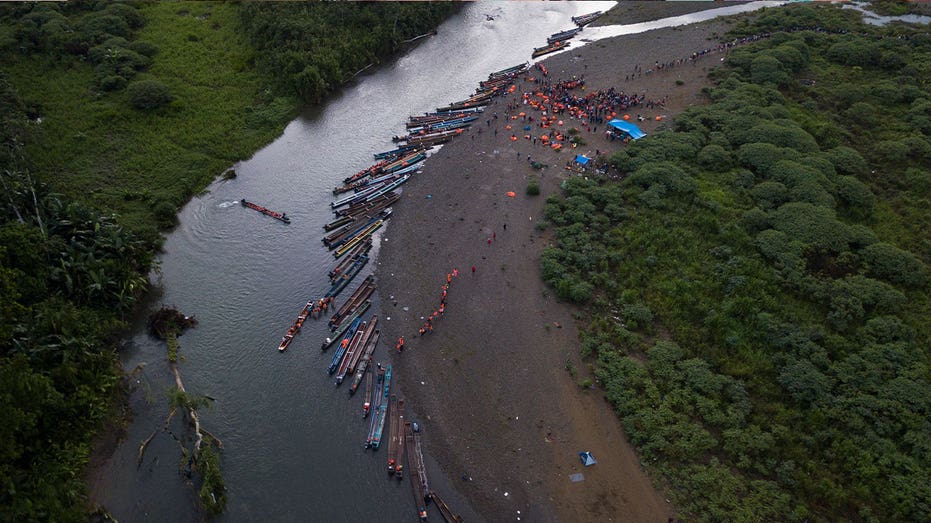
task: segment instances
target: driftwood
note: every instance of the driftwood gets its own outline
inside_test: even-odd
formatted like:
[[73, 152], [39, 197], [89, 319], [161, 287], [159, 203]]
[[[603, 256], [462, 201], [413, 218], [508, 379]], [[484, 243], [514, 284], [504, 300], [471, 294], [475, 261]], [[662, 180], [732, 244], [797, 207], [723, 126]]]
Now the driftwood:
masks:
[[[200, 426], [199, 416], [196, 411], [192, 406], [188, 406], [187, 410], [189, 418], [194, 426], [195, 436], [195, 442], [193, 451], [195, 463], [197, 459], [203, 440], [203, 433]], [[176, 359], [169, 358], [169, 365], [174, 376], [177, 389], [186, 395], [186, 390], [182, 382]], [[169, 340], [169, 346], [171, 346], [172, 335]]]
[[[163, 430], [178, 443], [183, 458], [182, 472], [188, 484], [194, 486], [193, 473], [198, 473], [203, 481], [198, 494], [202, 506], [210, 515], [217, 515], [223, 511], [226, 501], [225, 489], [219, 467], [219, 458], [213, 447], [220, 449], [223, 447], [221, 440], [202, 427], [197, 410], [201, 405], [209, 405], [213, 398], [192, 396], [187, 393], [178, 366], [180, 345], [178, 337], [185, 329], [195, 326], [198, 321], [192, 316], [187, 316], [173, 308], [163, 307], [149, 317], [148, 327], [151, 334], [166, 342], [168, 364], [175, 382], [175, 387], [169, 391], [170, 401], [170, 409], [163, 425]], [[170, 422], [179, 410], [186, 411], [188, 419], [193, 427], [195, 439], [193, 446], [189, 449], [183, 440], [170, 430]], [[137, 458], [137, 467], [142, 463], [146, 449], [158, 432], [157, 428], [140, 445]]]

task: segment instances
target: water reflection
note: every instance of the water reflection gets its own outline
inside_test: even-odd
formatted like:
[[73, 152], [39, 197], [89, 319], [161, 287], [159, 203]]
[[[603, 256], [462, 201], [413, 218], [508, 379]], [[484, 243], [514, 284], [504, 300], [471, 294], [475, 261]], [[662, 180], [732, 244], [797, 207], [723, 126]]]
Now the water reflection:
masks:
[[847, 9], [852, 9], [861, 12], [863, 16], [863, 21], [868, 24], [882, 26], [892, 22], [899, 22], [923, 25], [931, 23], [931, 16], [918, 15], [914, 14], [895, 16], [885, 16], [879, 15], [867, 9], [862, 5], [858, 4], [847, 4], [841, 7]]

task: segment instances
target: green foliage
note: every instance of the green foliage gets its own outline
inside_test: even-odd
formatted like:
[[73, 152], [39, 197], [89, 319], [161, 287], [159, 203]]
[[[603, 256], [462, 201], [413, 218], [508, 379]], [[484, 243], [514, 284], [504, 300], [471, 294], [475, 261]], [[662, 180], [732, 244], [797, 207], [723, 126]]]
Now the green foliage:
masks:
[[172, 102], [174, 98], [169, 89], [165, 84], [155, 80], [145, 80], [131, 83], [127, 89], [130, 102], [135, 109], [144, 110], [150, 110], [159, 108]]
[[[117, 319], [130, 310], [147, 285], [144, 275], [152, 261], [151, 249], [118, 226], [36, 183], [24, 174], [7, 170], [1, 175], [7, 198], [0, 204], [0, 340], [0, 415], [4, 420], [0, 434], [0, 476], [4, 485], [0, 499], [0, 519], [27, 521], [49, 519], [61, 521], [75, 520], [84, 508], [82, 470], [89, 454], [90, 435], [109, 411], [109, 395], [118, 380], [115, 367], [114, 334], [126, 326]], [[13, 160], [7, 156], [0, 159], [10, 170]]]
[[212, 400], [203, 396], [199, 396], [190, 394], [175, 387], [171, 387], [166, 393], [169, 399], [169, 404], [172, 409], [183, 411], [194, 410], [198, 410], [212, 405]]
[[765, 84], [770, 84], [778, 86], [785, 85], [789, 79], [789, 75], [780, 60], [774, 56], [766, 54], [761, 54], [753, 59], [750, 66], [751, 78], [754, 83]]
[[758, 206], [762, 209], [768, 210], [777, 208], [790, 200], [788, 188], [784, 184], [774, 181], [765, 181], [753, 187], [751, 193]]
[[198, 493], [199, 500], [209, 516], [216, 516], [222, 513], [225, 508], [227, 499], [225, 485], [220, 470], [218, 454], [212, 445], [205, 445], [200, 451], [196, 465], [204, 478]]
[[[770, 39], [730, 51], [727, 71], [717, 73], [710, 105], [692, 108], [676, 118], [675, 129], [639, 140], [610, 158], [614, 166], [629, 174], [624, 182], [569, 180], [562, 198], [549, 197], [544, 214], [553, 225], [554, 244], [543, 251], [543, 278], [566, 300], [580, 281], [593, 284], [590, 326], [583, 332], [582, 356], [592, 358], [597, 379], [647, 466], [665, 478], [684, 519], [700, 521], [882, 521], [923, 520], [931, 499], [926, 474], [931, 438], [926, 424], [931, 415], [930, 299], [927, 295], [931, 152], [923, 122], [931, 116], [927, 83], [915, 82], [890, 67], [926, 69], [931, 41], [915, 29], [871, 29], [853, 21], [857, 16], [832, 7], [795, 4], [761, 12], [754, 22], [738, 22], [737, 35], [776, 31]], [[779, 28], [847, 29], [844, 35], [805, 31], [781, 34]], [[630, 332], [647, 324], [658, 341]], [[799, 90], [795, 73], [818, 82]]]
[[540, 194], [540, 184], [538, 180], [534, 177], [529, 180], [526, 189], [526, 194], [530, 196], [536, 196]]
[[649, 329], [650, 325], [653, 320], [653, 314], [649, 307], [639, 302], [634, 304], [625, 304], [621, 312], [627, 328], [631, 330], [635, 330], [639, 328], [644, 329]]
[[286, 93], [316, 103], [369, 64], [381, 62], [400, 49], [404, 41], [432, 30], [447, 16], [458, 8], [454, 3], [274, 3], [254, 2], [244, 4], [240, 10], [240, 20], [257, 53], [255, 57], [255, 64], [271, 77], [278, 78], [278, 87]]
[[834, 188], [833, 192], [839, 199], [848, 213], [857, 218], [868, 218], [872, 213], [875, 201], [875, 197], [868, 187], [853, 176], [840, 176], [834, 179]]
[[865, 247], [860, 252], [860, 256], [869, 275], [884, 279], [892, 283], [917, 287], [924, 286], [927, 282], [927, 272], [923, 263], [911, 253], [884, 242], [878, 242]]
[[[154, 3], [133, 4], [148, 22], [121, 40], [111, 35], [84, 48], [81, 54], [108, 42], [121, 53], [128, 51], [151, 62], [141, 71], [125, 63], [100, 77], [95, 69], [103, 64], [67, 55], [54, 57], [48, 52], [25, 58], [19, 53], [4, 53], [2, 62], [11, 82], [22, 92], [28, 92], [29, 100], [43, 117], [42, 132], [24, 143], [36, 177], [55, 183], [56, 190], [73, 196], [88, 207], [119, 216], [121, 224], [154, 243], [158, 241], [157, 229], [174, 225], [173, 213], [193, 194], [203, 189], [216, 175], [274, 138], [296, 113], [298, 102], [292, 97], [275, 97], [270, 94], [271, 79], [265, 78], [248, 65], [254, 52], [239, 28], [239, 7], [234, 4], [191, 4], [189, 14], [180, 14], [177, 5]], [[161, 81], [177, 99], [168, 110], [138, 111], [132, 108], [118, 78]], [[64, 11], [70, 24], [77, 25], [91, 6], [82, 3], [83, 8]], [[199, 43], [187, 42], [187, 34], [199, 34]], [[209, 23], [197, 18], [210, 13]], [[113, 3], [97, 3], [103, 8]]]
[[720, 145], [716, 144], [709, 144], [701, 149], [697, 156], [697, 160], [702, 167], [711, 171], [725, 171], [732, 167], [733, 163], [733, 159], [730, 153]]

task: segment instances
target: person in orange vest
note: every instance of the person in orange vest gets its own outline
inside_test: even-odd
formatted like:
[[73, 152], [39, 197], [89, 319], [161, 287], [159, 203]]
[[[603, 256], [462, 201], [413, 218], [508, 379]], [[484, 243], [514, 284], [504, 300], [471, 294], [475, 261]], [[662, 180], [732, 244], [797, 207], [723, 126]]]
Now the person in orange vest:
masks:
[[341, 348], [345, 350], [348, 346], [350, 342], [351, 341], [347, 338], [344, 338], [341, 343]]
[[398, 338], [398, 341], [396, 347], [397, 352], [400, 353], [404, 350], [404, 340], [403, 336], [402, 336]]

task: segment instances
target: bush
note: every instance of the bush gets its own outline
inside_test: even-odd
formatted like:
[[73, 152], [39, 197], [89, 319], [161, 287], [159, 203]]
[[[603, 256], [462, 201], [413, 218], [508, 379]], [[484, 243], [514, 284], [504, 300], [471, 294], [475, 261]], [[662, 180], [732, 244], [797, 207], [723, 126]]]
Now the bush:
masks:
[[750, 192], [759, 207], [766, 210], [774, 209], [789, 201], [789, 193], [787, 188], [784, 184], [773, 181], [766, 181], [756, 185]]
[[117, 75], [111, 75], [105, 77], [100, 80], [100, 88], [105, 91], [114, 91], [119, 90], [125, 87], [127, 83], [126, 79], [121, 76]]
[[177, 210], [174, 205], [166, 201], [160, 201], [153, 207], [153, 212], [161, 228], [170, 228], [177, 224], [178, 221], [177, 216]]
[[754, 83], [763, 84], [785, 85], [788, 82], [789, 76], [781, 62], [776, 57], [769, 55], [760, 55], [752, 60], [750, 69], [751, 73], [751, 78]]
[[139, 54], [150, 58], [157, 54], [159, 50], [158, 46], [150, 42], [144, 41], [136, 41], [131, 43], [128, 47], [133, 51]]
[[825, 156], [834, 164], [836, 171], [842, 174], [857, 175], [865, 175], [869, 170], [868, 164], [856, 150], [843, 146], [839, 146], [825, 152]]
[[783, 232], [789, 237], [802, 243], [816, 248], [839, 253], [848, 249], [848, 245], [852, 238], [852, 234], [849, 227], [837, 220], [833, 211], [828, 208], [804, 202], [791, 202], [782, 206], [772, 214], [773, 228]]
[[866, 247], [859, 253], [869, 275], [895, 283], [910, 286], [920, 287], [926, 283], [927, 277], [925, 266], [920, 260], [911, 253], [898, 248], [888, 243], [879, 242]]
[[129, 26], [122, 17], [101, 13], [93, 13], [84, 19], [83, 30], [83, 37], [92, 43], [96, 43], [104, 41], [113, 36], [117, 36], [128, 38], [131, 31]]
[[653, 312], [648, 306], [639, 303], [625, 305], [622, 309], [621, 314], [625, 321], [628, 329], [633, 330], [640, 328], [649, 328], [653, 318]]
[[526, 194], [530, 196], [536, 196], [540, 194], [541, 190], [540, 186], [539, 181], [534, 178], [529, 181], [526, 188]]
[[167, 86], [155, 80], [145, 80], [131, 83], [127, 90], [129, 95], [130, 101], [133, 107], [140, 110], [152, 110], [168, 104], [172, 102], [174, 98]]
[[818, 145], [814, 137], [794, 123], [785, 123], [781, 121], [777, 123], [766, 122], [758, 124], [746, 131], [739, 137], [743, 143], [752, 143], [756, 142], [773, 144], [780, 147], [784, 147], [803, 152], [813, 152], [818, 150]]
[[868, 217], [872, 212], [875, 198], [873, 194], [867, 186], [852, 176], [838, 176], [835, 181], [834, 193], [851, 213], [859, 217]]
[[130, 5], [123, 3], [110, 3], [106, 8], [104, 12], [107, 14], [116, 16], [122, 19], [130, 28], [135, 29], [142, 27], [145, 23], [145, 19], [139, 11]]
[[706, 169], [713, 171], [722, 172], [727, 170], [733, 166], [733, 159], [729, 152], [720, 145], [716, 144], [710, 144], [701, 149], [698, 154], [697, 159], [698, 163]]

